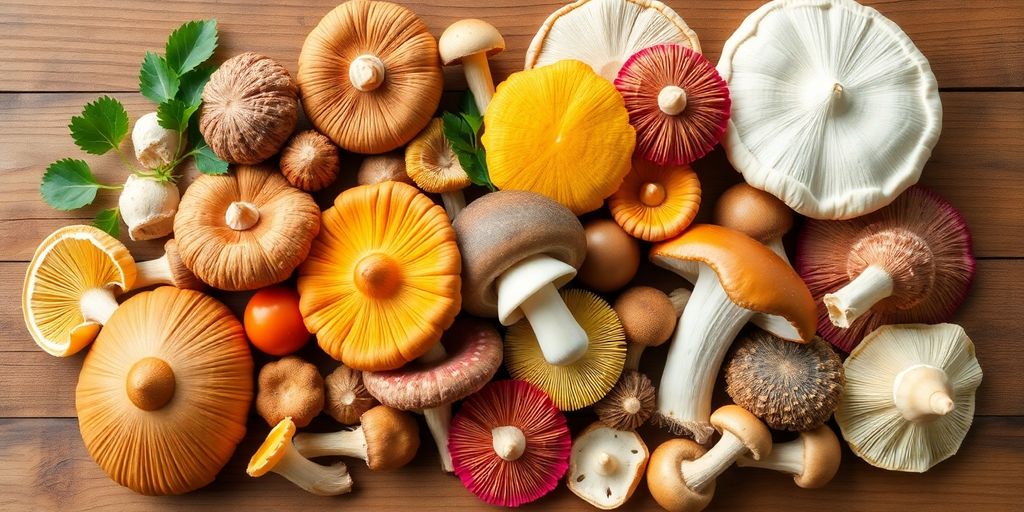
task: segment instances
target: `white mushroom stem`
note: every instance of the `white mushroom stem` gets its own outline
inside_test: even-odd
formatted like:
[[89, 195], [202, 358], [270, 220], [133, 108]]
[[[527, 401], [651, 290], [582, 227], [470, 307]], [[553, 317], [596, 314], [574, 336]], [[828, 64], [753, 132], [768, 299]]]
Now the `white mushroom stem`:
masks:
[[295, 449], [304, 457], [313, 458], [327, 456], [337, 456], [358, 458], [367, 461], [368, 457], [366, 439], [361, 427], [350, 430], [343, 430], [327, 433], [301, 433], [296, 435], [293, 440]]
[[313, 494], [323, 496], [331, 496], [343, 494], [350, 492], [353, 483], [345, 464], [341, 462], [328, 466], [317, 464], [303, 457], [289, 442], [281, 459], [270, 471], [279, 474], [301, 488]]
[[522, 430], [514, 426], [500, 426], [492, 429], [492, 447], [495, 453], [502, 459], [506, 461], [514, 461], [520, 458], [526, 449], [526, 439]]
[[723, 472], [729, 467], [742, 455], [746, 454], [749, 450], [743, 442], [729, 431], [725, 431], [719, 441], [702, 456], [694, 460], [689, 460], [681, 462], [681, 470], [683, 478], [688, 487], [696, 491], [701, 492]]
[[597, 469], [598, 474], [605, 476], [609, 476], [615, 474], [618, 470], [620, 466], [618, 459], [613, 455], [607, 452], [602, 451], [598, 457], [596, 470]]
[[456, 190], [452, 191], [441, 193], [441, 197], [444, 208], [450, 220], [454, 220], [457, 216], [466, 206], [465, 196], [462, 190]]
[[778, 255], [788, 264], [792, 265], [787, 255], [781, 238], [775, 238], [770, 240], [766, 240], [764, 243], [766, 246]]
[[487, 57], [486, 52], [482, 52], [462, 57], [462, 62], [467, 84], [469, 89], [472, 93], [479, 112], [484, 114], [490, 101], [494, 94], [495, 89]]
[[693, 292], [680, 319], [671, 343], [657, 398], [659, 415], [675, 427], [691, 434], [698, 443], [705, 443], [714, 430], [710, 423], [712, 393], [721, 364], [734, 338], [754, 313], [735, 304], [722, 288], [717, 275], [710, 267], [701, 264]]
[[253, 227], [259, 221], [260, 215], [259, 210], [253, 203], [242, 201], [231, 202], [225, 213], [225, 223], [232, 229], [236, 231], [244, 231]]
[[383, 62], [379, 57], [369, 54], [363, 54], [352, 60], [348, 69], [348, 77], [352, 85], [358, 90], [364, 92], [368, 92], [376, 89], [382, 85], [384, 81], [386, 73], [386, 69]]
[[[452, 415], [450, 404], [445, 404], [440, 406], [423, 410], [425, 420], [437, 447], [443, 471], [450, 473], [454, 471], [451, 455], [448, 446], [448, 440]], [[422, 362], [429, 363], [440, 361], [447, 357], [447, 353], [441, 344], [437, 343], [425, 354], [418, 359]]]
[[683, 112], [687, 105], [687, 93], [683, 88], [673, 85], [669, 85], [662, 88], [658, 95], [658, 105], [660, 110], [667, 115], [674, 116]]
[[119, 305], [112, 290], [108, 288], [100, 287], [89, 289], [83, 292], [80, 299], [80, 309], [84, 320], [97, 323], [101, 325], [105, 325]]
[[955, 404], [952, 398], [953, 391], [946, 373], [940, 368], [928, 365], [921, 364], [911, 366], [898, 373], [893, 382], [893, 400], [896, 407], [906, 420], [919, 423], [931, 421], [953, 411]]
[[740, 456], [736, 461], [736, 465], [740, 467], [751, 467], [771, 470], [793, 475], [801, 475], [804, 471], [804, 460], [805, 450], [803, 436], [785, 443], [774, 444], [770, 453], [759, 460], [755, 459], [747, 454]]
[[893, 294], [894, 286], [893, 279], [885, 269], [876, 265], [870, 265], [858, 276], [836, 292], [825, 295], [823, 301], [827, 308], [830, 319], [835, 326], [842, 328], [848, 328], [858, 318], [879, 301]]
[[137, 289], [159, 284], [174, 284], [174, 278], [168, 258], [167, 253], [156, 259], [136, 263], [136, 279], [133, 284], [133, 289]]
[[[627, 343], [627, 349], [626, 360], [624, 366], [624, 370], [638, 370], [640, 360], [647, 346], [637, 343]], [[691, 291], [685, 288], [680, 288], [672, 291], [669, 295], [669, 299], [675, 311], [677, 317], [682, 315], [685, 307], [691, 296]], [[676, 330], [680, 329], [677, 323]], [[630, 411], [631, 414], [635, 414], [635, 411]]]

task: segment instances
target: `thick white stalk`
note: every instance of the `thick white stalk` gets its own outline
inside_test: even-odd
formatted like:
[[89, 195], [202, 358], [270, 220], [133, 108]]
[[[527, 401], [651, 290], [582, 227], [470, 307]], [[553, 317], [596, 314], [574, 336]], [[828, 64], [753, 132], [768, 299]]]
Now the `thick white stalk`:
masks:
[[455, 191], [445, 192], [441, 194], [442, 203], [449, 219], [453, 221], [466, 206], [465, 196], [462, 190], [453, 190]]
[[136, 279], [133, 285], [133, 289], [143, 288], [154, 285], [171, 284], [175, 283], [173, 277], [167, 255], [165, 255], [157, 259], [136, 263]]
[[734, 462], [741, 455], [748, 451], [746, 444], [726, 430], [718, 442], [700, 458], [693, 460], [689, 460], [681, 462], [681, 468], [683, 479], [688, 487], [699, 492], [712, 482]]
[[[437, 447], [441, 464], [443, 471], [450, 473], [454, 471], [451, 455], [448, 446], [448, 440], [452, 415], [450, 404], [445, 404], [440, 406], [423, 410], [426, 422]], [[442, 343], [437, 343], [425, 354], [418, 359], [423, 363], [432, 363], [443, 360], [447, 355]]]
[[911, 366], [901, 371], [895, 378], [893, 384], [893, 398], [895, 406], [906, 420], [914, 422], [927, 422], [950, 413], [955, 407], [947, 374], [940, 368], [923, 364]]
[[825, 295], [823, 301], [827, 308], [830, 319], [835, 326], [842, 328], [847, 328], [861, 315], [866, 312], [875, 304], [893, 293], [893, 281], [889, 273], [881, 267], [874, 265], [870, 265], [859, 275], [849, 283], [836, 292]]
[[366, 461], [368, 456], [366, 440], [361, 427], [351, 430], [344, 430], [328, 433], [301, 433], [296, 435], [293, 440], [294, 447], [303, 457], [312, 458], [327, 456], [338, 456], [358, 458]]
[[740, 467], [752, 467], [772, 470], [793, 475], [802, 475], [804, 470], [804, 441], [802, 436], [792, 441], [773, 445], [771, 452], [766, 456], [762, 456], [760, 460], [755, 460], [747, 454], [740, 456], [736, 461], [736, 465]]
[[477, 107], [481, 115], [485, 113], [488, 105], [495, 92], [495, 89], [486, 54], [485, 52], [475, 54], [463, 57], [462, 62], [468, 88], [472, 93]]
[[83, 292], [80, 301], [80, 309], [84, 320], [94, 322], [101, 325], [105, 325], [119, 305], [112, 290], [108, 288], [100, 287], [90, 289]]
[[346, 466], [342, 461], [330, 466], [324, 466], [310, 461], [297, 452], [289, 443], [281, 460], [270, 471], [279, 474], [301, 488], [313, 494], [323, 496], [331, 496], [343, 494], [350, 492], [353, 483]]
[[669, 350], [657, 398], [659, 415], [676, 429], [690, 433], [698, 443], [705, 443], [714, 430], [710, 423], [712, 393], [720, 367], [730, 345], [745, 323], [753, 316], [753, 312], [740, 307], [733, 303], [721, 286], [716, 273], [707, 266], [701, 265], [694, 289], [680, 319]]

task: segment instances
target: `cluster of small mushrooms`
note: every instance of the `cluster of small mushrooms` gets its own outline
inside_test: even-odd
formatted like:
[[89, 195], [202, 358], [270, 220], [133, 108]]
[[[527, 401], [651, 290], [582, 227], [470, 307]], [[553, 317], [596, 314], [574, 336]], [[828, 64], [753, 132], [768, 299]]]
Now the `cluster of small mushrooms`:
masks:
[[[839, 468], [840, 448], [832, 417], [854, 453], [875, 467], [922, 472], [955, 453], [971, 423], [981, 371], [964, 329], [946, 322], [964, 299], [974, 271], [969, 232], [958, 212], [942, 198], [914, 185], [938, 136], [942, 110], [926, 58], [894, 23], [852, 0], [773, 0], [750, 15], [726, 43], [717, 67], [703, 57], [697, 36], [676, 12], [656, 0], [579, 0], [551, 14], [529, 46], [524, 68], [495, 87], [487, 60], [506, 46], [496, 28], [481, 20], [459, 20], [436, 39], [412, 10], [384, 1], [348, 0], [329, 12], [306, 37], [295, 76], [269, 57], [247, 52], [224, 61], [205, 86], [198, 127], [215, 154], [232, 165], [229, 174], [196, 178], [164, 223], [174, 229], [161, 258], [137, 263], [121, 242], [90, 226], [62, 227], [41, 243], [26, 276], [22, 303], [27, 327], [41, 349], [67, 357], [89, 346], [75, 394], [81, 433], [89, 453], [113, 480], [142, 494], [182, 494], [210, 483], [241, 441], [252, 400], [270, 432], [247, 466], [253, 478], [274, 472], [314, 495], [347, 494], [355, 484], [342, 458], [361, 458], [372, 471], [396, 469], [412, 461], [421, 443], [417, 415], [423, 415], [444, 469], [486, 503], [511, 507], [537, 500], [564, 480], [571, 491], [600, 510], [623, 506], [644, 478], [654, 499], [668, 511], [700, 511], [713, 499], [716, 477], [734, 465], [776, 470], [806, 489], [826, 485]], [[466, 204], [469, 179], [435, 115], [444, 85], [443, 66], [460, 66], [485, 127], [481, 140], [493, 190]], [[280, 351], [264, 348], [275, 341], [236, 315], [202, 290], [248, 291], [281, 283], [298, 297], [265, 314], [292, 314], [299, 344]], [[693, 224], [702, 203], [698, 174], [689, 166], [720, 143], [743, 179], [709, 206], [714, 224]], [[335, 363], [329, 373], [294, 353], [311, 335]], [[637, 429], [650, 422], [678, 436], [650, 450]], [[564, 413], [590, 407], [598, 420], [572, 437]], [[160, 158], [159, 147], [137, 128], [138, 159]], [[792, 210], [805, 215], [792, 256], [781, 241], [797, 223]], [[256, 370], [246, 337], [275, 358]], [[322, 412], [345, 427], [308, 430]], [[720, 372], [731, 404], [714, 407]], [[644, 252], [655, 266], [654, 277], [637, 277]], [[313, 127], [297, 131], [301, 109]], [[673, 287], [672, 273], [693, 284]], [[789, 30], [804, 31], [796, 48]]]

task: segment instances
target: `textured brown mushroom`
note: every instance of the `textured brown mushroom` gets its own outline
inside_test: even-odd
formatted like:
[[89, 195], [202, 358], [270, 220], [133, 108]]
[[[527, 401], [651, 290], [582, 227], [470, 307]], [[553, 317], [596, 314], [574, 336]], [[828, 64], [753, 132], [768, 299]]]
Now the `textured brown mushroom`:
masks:
[[617, 430], [634, 430], [645, 424], [653, 414], [657, 406], [655, 389], [649, 378], [644, 374], [637, 371], [626, 370], [609, 393], [594, 405], [594, 412], [603, 423]]
[[167, 284], [184, 289], [202, 290], [206, 286], [184, 263], [179, 253], [176, 240], [170, 239], [164, 245], [165, 254], [157, 259], [136, 263], [136, 278], [133, 288], [142, 288], [155, 285]]
[[293, 186], [308, 192], [319, 191], [334, 182], [340, 170], [340, 165], [338, 148], [331, 142], [329, 138], [313, 130], [306, 130], [296, 134], [290, 139], [281, 152], [280, 159], [281, 172]]
[[377, 184], [385, 181], [396, 181], [415, 186], [415, 184], [406, 171], [404, 152], [396, 151], [377, 155], [371, 155], [364, 158], [357, 172], [357, 185]]
[[248, 51], [227, 60], [211, 75], [203, 90], [199, 121], [199, 129], [207, 143], [219, 157], [230, 163], [245, 164], [256, 164], [277, 153], [295, 129], [298, 117], [298, 90], [292, 78], [283, 66], [266, 56]]
[[636, 274], [640, 260], [640, 250], [637, 241], [623, 230], [618, 224], [609, 219], [598, 219], [588, 222], [584, 227], [587, 243], [586, 257], [579, 269], [578, 278], [591, 289], [601, 292], [611, 292], [628, 284]]
[[324, 408], [324, 382], [315, 365], [307, 362], [297, 356], [289, 356], [267, 364], [259, 371], [256, 405], [257, 412], [273, 427], [286, 418], [290, 416], [297, 426], [305, 428]]
[[649, 456], [648, 448], [637, 432], [615, 430], [600, 423], [594, 423], [581, 432], [573, 441], [567, 478], [567, 486], [569, 490], [598, 509], [607, 510], [618, 508], [627, 502], [644, 476]]
[[380, 405], [369, 410], [360, 417], [360, 426], [351, 430], [345, 430], [329, 433], [299, 433], [294, 439], [294, 446], [301, 455], [308, 458], [327, 456], [338, 456], [360, 458], [366, 462], [370, 470], [387, 470], [399, 468], [410, 462], [415, 456], [420, 444], [418, 427], [415, 420], [407, 413], [386, 406]]
[[342, 364], [324, 379], [325, 389], [325, 398], [324, 411], [338, 422], [347, 425], [353, 425], [358, 424], [361, 415], [378, 404], [377, 400], [369, 393], [364, 385], [362, 372], [348, 367]]
[[784, 260], [788, 261], [782, 242], [782, 236], [792, 228], [794, 221], [793, 213], [787, 205], [775, 196], [744, 183], [739, 183], [727, 189], [719, 198], [715, 206], [714, 215], [715, 223], [744, 233], [769, 247]]
[[738, 467], [753, 467], [772, 470], [790, 474], [798, 487], [810, 489], [819, 488], [827, 484], [838, 471], [841, 459], [841, 448], [835, 433], [826, 425], [822, 425], [813, 430], [802, 432], [796, 440], [774, 445], [770, 454], [755, 460], [747, 456], [742, 456], [735, 462]]
[[661, 345], [670, 338], [676, 326], [678, 313], [672, 300], [663, 292], [655, 288], [644, 286], [636, 286], [626, 290], [614, 302], [613, 308], [619, 317], [626, 335], [627, 344], [627, 357], [625, 366], [626, 370], [636, 370], [645, 347]]

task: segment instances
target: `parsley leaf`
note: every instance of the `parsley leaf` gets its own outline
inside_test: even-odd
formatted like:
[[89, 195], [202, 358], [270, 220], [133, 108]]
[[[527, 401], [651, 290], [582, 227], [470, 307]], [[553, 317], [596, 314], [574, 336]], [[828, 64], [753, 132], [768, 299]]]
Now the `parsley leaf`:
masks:
[[198, 105], [189, 105], [180, 100], [175, 99], [171, 99], [160, 104], [157, 109], [158, 124], [164, 128], [182, 133], [186, 131], [191, 117], [198, 109]]
[[146, 52], [140, 71], [140, 91], [142, 95], [154, 102], [159, 104], [175, 97], [179, 90], [179, 79], [177, 75], [164, 58], [152, 52]]
[[40, 188], [40, 192], [44, 201], [53, 208], [66, 211], [76, 209], [92, 203], [99, 188], [108, 188], [97, 182], [88, 165], [85, 161], [70, 158], [66, 158], [51, 164], [44, 174]]
[[119, 209], [115, 207], [115, 208], [106, 209], [99, 212], [95, 217], [93, 221], [93, 225], [98, 228], [114, 237], [117, 237], [119, 233]]
[[176, 98], [184, 102], [188, 105], [194, 105], [198, 106], [201, 103], [203, 90], [211, 75], [216, 70], [216, 66], [201, 66], [181, 76], [179, 80], [180, 86], [177, 93]]
[[130, 129], [128, 115], [123, 105], [118, 100], [104, 96], [85, 106], [81, 115], [73, 117], [69, 126], [74, 142], [84, 151], [91, 154], [102, 155], [112, 149], [118, 148]]
[[489, 178], [486, 162], [486, 156], [484, 148], [478, 144], [478, 135], [482, 120], [478, 115], [464, 113], [457, 115], [445, 111], [442, 115], [442, 121], [444, 134], [461, 165], [473, 184], [488, 187], [491, 191], [496, 190]]
[[197, 169], [204, 174], [217, 175], [226, 174], [228, 171], [228, 163], [218, 157], [208, 145], [202, 135], [198, 128], [197, 123], [191, 123], [189, 127], [188, 139], [193, 145], [192, 153]]
[[206, 20], [192, 21], [184, 24], [172, 33], [167, 41], [165, 53], [167, 62], [175, 73], [180, 76], [194, 69], [213, 55], [218, 43], [217, 22], [212, 20]]
[[470, 90], [466, 90], [460, 99], [459, 107], [461, 112], [468, 115], [473, 115], [482, 118], [482, 115], [477, 107], [474, 95]]

